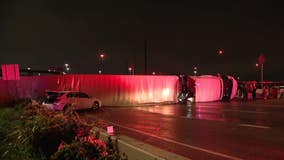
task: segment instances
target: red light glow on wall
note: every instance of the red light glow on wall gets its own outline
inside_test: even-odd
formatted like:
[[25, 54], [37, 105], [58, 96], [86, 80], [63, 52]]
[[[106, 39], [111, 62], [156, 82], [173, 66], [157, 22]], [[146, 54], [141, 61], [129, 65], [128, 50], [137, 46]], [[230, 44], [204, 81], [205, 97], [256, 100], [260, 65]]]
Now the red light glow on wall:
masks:
[[68, 75], [60, 78], [59, 86], [60, 90], [78, 90], [83, 91], [89, 94], [102, 100], [103, 105], [131, 105], [147, 103], [158, 103], [167, 101], [168, 102], [177, 102], [177, 91], [176, 87], [178, 82], [178, 77], [174, 76], [146, 76], [138, 75], [140, 76], [132, 75]]
[[1, 66], [2, 72], [3, 81], [4, 80], [18, 80], [20, 79], [19, 66], [18, 64], [6, 64]]

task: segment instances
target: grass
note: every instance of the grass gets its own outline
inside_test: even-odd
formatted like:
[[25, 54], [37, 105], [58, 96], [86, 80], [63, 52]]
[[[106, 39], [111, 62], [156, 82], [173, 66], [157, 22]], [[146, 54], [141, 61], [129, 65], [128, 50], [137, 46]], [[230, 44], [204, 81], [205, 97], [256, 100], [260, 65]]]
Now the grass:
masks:
[[0, 155], [0, 159], [15, 159], [19, 158], [22, 159], [25, 157], [18, 157], [18, 154], [19, 152], [13, 148], [13, 150], [17, 152], [17, 153], [11, 153], [12, 143], [8, 140], [10, 139], [9, 136], [18, 128], [22, 125], [21, 117], [22, 115], [23, 110], [18, 106], [9, 107], [5, 106], [1, 106], [0, 111]]
[[[14, 107], [1, 107], [0, 110], [0, 141], [2, 142], [13, 129], [21, 125], [21, 121], [20, 121], [22, 113], [22, 109]], [[2, 147], [1, 145], [0, 147]], [[3, 146], [3, 143], [2, 144]]]

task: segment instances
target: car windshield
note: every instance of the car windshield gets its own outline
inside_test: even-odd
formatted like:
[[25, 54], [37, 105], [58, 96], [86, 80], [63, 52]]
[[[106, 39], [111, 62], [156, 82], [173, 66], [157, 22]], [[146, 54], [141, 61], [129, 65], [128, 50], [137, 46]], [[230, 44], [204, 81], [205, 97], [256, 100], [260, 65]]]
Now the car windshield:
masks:
[[59, 97], [63, 95], [65, 93], [61, 92], [55, 92], [50, 91], [46, 92], [46, 95], [49, 96], [54, 96]]
[[44, 103], [49, 104], [56, 102], [57, 99], [58, 101], [58, 98], [62, 96], [64, 93], [62, 92], [46, 92], [46, 96], [44, 102]]

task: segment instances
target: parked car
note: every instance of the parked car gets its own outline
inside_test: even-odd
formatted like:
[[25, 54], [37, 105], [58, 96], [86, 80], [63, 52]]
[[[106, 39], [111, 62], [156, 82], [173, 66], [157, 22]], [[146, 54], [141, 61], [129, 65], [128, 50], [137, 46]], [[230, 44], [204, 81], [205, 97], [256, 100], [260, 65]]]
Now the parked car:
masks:
[[90, 109], [88, 108], [94, 109], [96, 110], [100, 108], [102, 103], [101, 102], [99, 99], [92, 97], [87, 94], [82, 92], [72, 91], [47, 91], [46, 93], [46, 97], [42, 104], [42, 105], [46, 106], [51, 109], [56, 110], [60, 110], [58, 111], [70, 109], [76, 110], [83, 109]]

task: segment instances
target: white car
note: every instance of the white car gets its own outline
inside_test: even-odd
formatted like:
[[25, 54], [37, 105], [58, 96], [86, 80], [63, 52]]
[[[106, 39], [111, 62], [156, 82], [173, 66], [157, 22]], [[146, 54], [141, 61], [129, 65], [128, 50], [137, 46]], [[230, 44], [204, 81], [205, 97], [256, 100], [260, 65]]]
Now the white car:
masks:
[[94, 109], [96, 110], [100, 108], [102, 104], [100, 100], [96, 98], [92, 97], [91, 97], [85, 93], [81, 92], [71, 91], [47, 91], [46, 94], [46, 98], [42, 104], [42, 105], [46, 106], [51, 109], [60, 111], [70, 109], [76, 110], [83, 109]]

